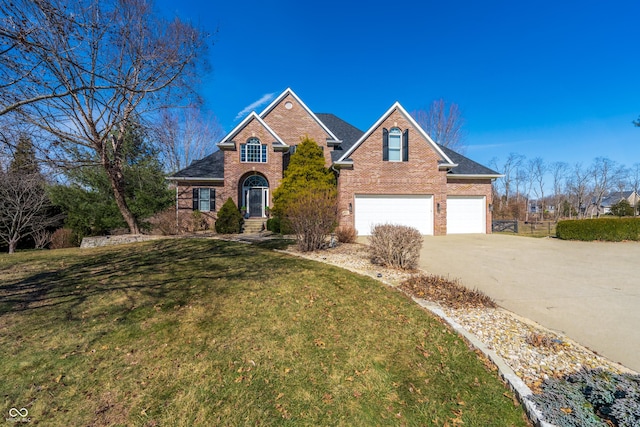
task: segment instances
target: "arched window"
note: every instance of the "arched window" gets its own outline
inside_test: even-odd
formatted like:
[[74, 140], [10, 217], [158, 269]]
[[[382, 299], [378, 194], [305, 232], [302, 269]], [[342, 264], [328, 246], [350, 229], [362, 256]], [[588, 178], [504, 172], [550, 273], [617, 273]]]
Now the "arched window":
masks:
[[246, 144], [241, 144], [240, 150], [241, 162], [252, 162], [267, 163], [267, 144], [261, 144], [258, 138], [253, 137], [248, 139]]
[[252, 175], [245, 180], [243, 186], [246, 187], [264, 187], [268, 188], [268, 183], [266, 179], [262, 176], [258, 175]]

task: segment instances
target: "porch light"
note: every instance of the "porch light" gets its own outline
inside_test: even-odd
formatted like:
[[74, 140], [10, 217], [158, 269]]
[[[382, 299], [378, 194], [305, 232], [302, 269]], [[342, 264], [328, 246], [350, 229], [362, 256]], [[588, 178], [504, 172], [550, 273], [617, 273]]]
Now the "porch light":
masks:
[[352, 203], [349, 203], [349, 214], [352, 214], [353, 210], [353, 208]]
[[439, 202], [438, 202], [436, 206], [437, 210], [437, 213], [440, 214], [441, 210], [441, 206]]
[[491, 204], [490, 203], [488, 207], [490, 212], [493, 212], [493, 205]]

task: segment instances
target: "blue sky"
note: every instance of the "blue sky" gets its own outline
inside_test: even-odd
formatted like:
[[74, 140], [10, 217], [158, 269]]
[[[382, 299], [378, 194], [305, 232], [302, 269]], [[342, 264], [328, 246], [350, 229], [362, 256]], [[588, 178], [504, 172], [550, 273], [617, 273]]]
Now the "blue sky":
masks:
[[211, 73], [203, 77], [202, 90], [207, 108], [215, 114], [226, 131], [231, 130], [251, 104], [259, 113], [271, 97], [290, 86], [315, 113], [332, 113], [365, 131], [397, 100], [409, 111], [427, 107], [433, 100], [441, 99], [459, 104], [465, 119], [467, 156], [486, 165], [494, 157], [504, 159], [510, 152], [557, 161], [589, 163], [600, 155], [630, 166], [640, 160], [640, 130], [630, 123], [640, 115], [640, 1], [588, 1], [434, 1], [356, 2], [327, 0], [320, 2], [282, 1], [252, 1], [160, 0], [158, 5], [164, 13], [185, 18], [213, 33], [210, 51]]

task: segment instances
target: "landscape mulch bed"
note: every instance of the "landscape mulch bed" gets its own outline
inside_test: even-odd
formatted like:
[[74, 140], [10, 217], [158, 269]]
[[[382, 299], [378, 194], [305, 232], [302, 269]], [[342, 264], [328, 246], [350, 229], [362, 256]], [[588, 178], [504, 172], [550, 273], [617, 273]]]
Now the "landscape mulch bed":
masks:
[[436, 302], [444, 306], [452, 308], [475, 308], [486, 307], [493, 308], [497, 307], [496, 303], [489, 297], [480, 291], [476, 290], [470, 290], [461, 285], [458, 281], [435, 275], [415, 275], [400, 284], [399, 289], [417, 298], [425, 299]]

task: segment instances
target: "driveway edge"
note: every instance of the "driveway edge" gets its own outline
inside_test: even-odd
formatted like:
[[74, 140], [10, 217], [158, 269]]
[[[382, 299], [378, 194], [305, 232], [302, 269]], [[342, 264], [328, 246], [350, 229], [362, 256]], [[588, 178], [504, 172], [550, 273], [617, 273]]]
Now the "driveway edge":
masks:
[[472, 346], [483, 353], [497, 368], [501, 376], [515, 394], [532, 423], [537, 427], [558, 427], [553, 424], [547, 422], [543, 420], [543, 415], [534, 403], [527, 398], [533, 394], [530, 388], [526, 385], [504, 361], [497, 353], [490, 349], [475, 336], [465, 329], [454, 320], [447, 316], [440, 307], [426, 300], [411, 296], [412, 300], [422, 307], [444, 320], [452, 329], [461, 336]]

